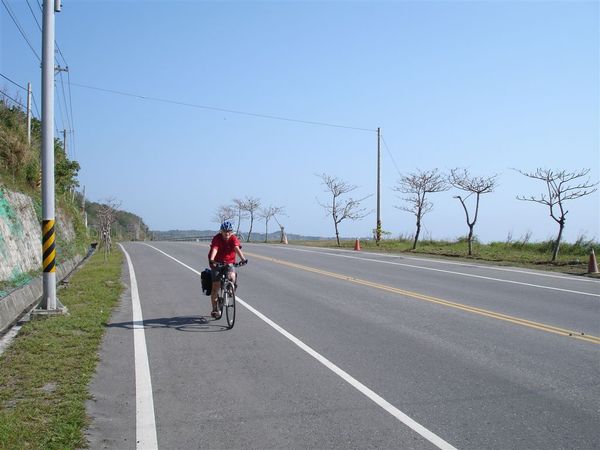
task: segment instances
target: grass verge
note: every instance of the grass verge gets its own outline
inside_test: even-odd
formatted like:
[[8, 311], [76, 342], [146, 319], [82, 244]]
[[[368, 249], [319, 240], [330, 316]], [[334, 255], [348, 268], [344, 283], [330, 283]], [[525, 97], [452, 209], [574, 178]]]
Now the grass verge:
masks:
[[101, 252], [95, 254], [71, 279], [67, 288], [59, 290], [58, 295], [62, 303], [68, 307], [68, 315], [36, 320], [26, 323], [13, 343], [0, 358], [0, 449], [67, 449], [87, 447], [84, 431], [87, 421], [85, 402], [89, 398], [88, 385], [95, 372], [98, 359], [98, 349], [112, 309], [117, 303], [123, 289], [120, 279], [123, 256], [120, 251], [113, 251], [106, 263]]
[[[590, 250], [593, 248], [598, 258], [600, 254], [600, 245], [593, 241], [571, 244], [565, 243], [561, 245], [561, 249], [557, 261], [551, 263], [552, 242], [527, 243], [513, 242], [493, 242], [486, 244], [475, 242], [473, 246], [473, 255], [468, 257], [467, 244], [463, 239], [455, 242], [427, 240], [420, 241], [416, 249], [412, 251], [412, 241], [403, 239], [399, 240], [386, 239], [381, 241], [378, 246], [374, 240], [360, 240], [361, 249], [365, 251], [399, 254], [409, 254], [415, 256], [432, 257], [491, 264], [533, 268], [538, 269], [578, 275], [587, 275]], [[343, 240], [339, 247], [334, 239], [321, 241], [294, 241], [293, 244], [320, 247], [354, 249], [355, 240]], [[595, 278], [599, 275], [590, 275]]]

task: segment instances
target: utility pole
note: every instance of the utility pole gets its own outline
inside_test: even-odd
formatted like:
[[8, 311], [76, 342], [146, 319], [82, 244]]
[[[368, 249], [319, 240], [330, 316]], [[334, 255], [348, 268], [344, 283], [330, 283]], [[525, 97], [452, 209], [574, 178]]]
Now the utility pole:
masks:
[[380, 206], [380, 129], [378, 126], [377, 131], [377, 212], [376, 235], [376, 242], [378, 246], [381, 239], [381, 233], [382, 229], [381, 225]]
[[43, 295], [40, 306], [42, 310], [49, 312], [58, 312], [56, 293], [55, 203], [54, 142], [54, 105], [55, 13], [60, 11], [60, 0], [43, 0], [42, 60], [42, 211], [43, 277]]
[[63, 129], [63, 144], [65, 155], [66, 156], [68, 157], [67, 148], [67, 130], [65, 129]]
[[28, 145], [31, 146], [31, 99], [32, 93], [31, 86], [31, 82], [28, 82], [27, 89], [27, 133]]

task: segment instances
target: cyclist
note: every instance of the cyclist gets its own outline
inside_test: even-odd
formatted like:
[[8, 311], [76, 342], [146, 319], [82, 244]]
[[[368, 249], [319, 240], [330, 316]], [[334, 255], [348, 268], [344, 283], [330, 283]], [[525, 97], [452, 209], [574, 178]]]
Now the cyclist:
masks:
[[[233, 233], [233, 227], [230, 221], [226, 221], [221, 224], [219, 233], [214, 236], [212, 240], [208, 256], [209, 264], [211, 269], [212, 281], [211, 301], [212, 305], [212, 309], [211, 316], [216, 319], [220, 318], [221, 314], [217, 306], [217, 297], [221, 282], [217, 281], [221, 268], [217, 267], [216, 263], [233, 264], [236, 259], [236, 253], [240, 260], [240, 264], [246, 264], [248, 261], [244, 256], [241, 250], [241, 245], [238, 239]], [[229, 269], [229, 279], [235, 283], [236, 277], [233, 267]]]

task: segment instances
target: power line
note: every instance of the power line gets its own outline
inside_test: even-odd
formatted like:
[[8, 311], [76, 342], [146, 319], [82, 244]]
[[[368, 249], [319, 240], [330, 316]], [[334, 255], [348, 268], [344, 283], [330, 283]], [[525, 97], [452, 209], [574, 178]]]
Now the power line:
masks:
[[[43, 33], [42, 27], [39, 22], [36, 15], [32, 8], [30, 3], [29, 0], [26, 0], [27, 4], [32, 15], [36, 23], [39, 30]], [[61, 56], [65, 66], [69, 66], [59, 46], [57, 41], [55, 39], [54, 43], [57, 50], [60, 55]], [[42, 6], [38, 3], [37, 3], [42, 13], [43, 15], [43, 10]], [[54, 57], [57, 64], [58, 66], [58, 58]]]
[[18, 105], [23, 108], [25, 108], [25, 106], [17, 100], [13, 98], [4, 92], [1, 92], [0, 90], [0, 95], [1, 95], [11, 100], [17, 105]]
[[386, 148], [391, 159], [397, 171], [399, 176], [403, 176], [402, 175], [399, 169], [387, 144], [384, 138], [383, 139], [383, 135], [381, 135], [381, 138], [384, 144], [385, 148]]
[[69, 113], [67, 103], [66, 92], [65, 94], [64, 80], [63, 75], [61, 70], [60, 74], [62, 93], [63, 100], [68, 127], [70, 129], [72, 129], [71, 119]]
[[329, 123], [325, 122], [301, 120], [279, 116], [255, 113], [241, 111], [203, 105], [187, 103], [173, 100], [146, 96], [108, 89], [95, 87], [76, 83], [70, 83], [74, 86], [116, 94], [125, 96], [173, 104], [201, 109], [209, 110], [262, 118], [307, 124], [312, 125], [323, 126], [347, 129], [371, 132], [375, 132], [378, 130]]
[[29, 46], [32, 51], [35, 55], [39, 61], [42, 61], [40, 57], [33, 47], [17, 20], [9, 6], [6, 2], [5, 0], [1, 0], [10, 16], [13, 22], [14, 22], [22, 36], [25, 40]]
[[38, 108], [37, 103], [35, 99], [35, 96], [32, 92], [32, 98], [33, 102], [37, 115], [38, 118], [42, 117], [41, 116], [41, 115]]
[[29, 0], [26, 0], [26, 2], [29, 8], [40, 31], [42, 31], [42, 28], [40, 24], [37, 19], [37, 17], [34, 12], [30, 4]]
[[24, 87], [15, 82], [4, 75], [0, 73], [0, 76], [13, 84], [18, 87], [24, 90], [26, 90], [28, 89]]
[[70, 72], [67, 70], [68, 91], [69, 95], [69, 106], [71, 121], [71, 147], [74, 161], [76, 158], [76, 153], [75, 134], [75, 130], [73, 110], [72, 101], [71, 89]]

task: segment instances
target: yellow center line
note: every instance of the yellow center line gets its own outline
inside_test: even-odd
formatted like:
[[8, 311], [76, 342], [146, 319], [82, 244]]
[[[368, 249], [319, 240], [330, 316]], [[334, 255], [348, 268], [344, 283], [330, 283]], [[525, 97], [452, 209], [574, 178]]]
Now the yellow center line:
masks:
[[263, 260], [298, 269], [366, 286], [420, 300], [438, 304], [453, 308], [488, 317], [536, 329], [547, 332], [582, 340], [596, 344], [600, 344], [600, 338], [592, 335], [585, 335], [584, 333], [561, 328], [543, 323], [528, 320], [488, 310], [467, 305], [439, 298], [380, 284], [365, 280], [294, 263], [287, 261], [246, 252], [247, 255]]

